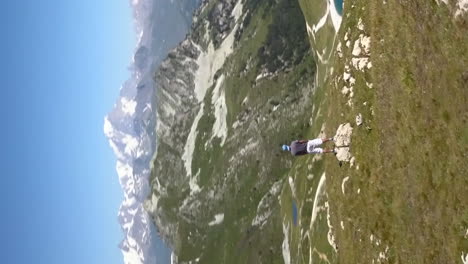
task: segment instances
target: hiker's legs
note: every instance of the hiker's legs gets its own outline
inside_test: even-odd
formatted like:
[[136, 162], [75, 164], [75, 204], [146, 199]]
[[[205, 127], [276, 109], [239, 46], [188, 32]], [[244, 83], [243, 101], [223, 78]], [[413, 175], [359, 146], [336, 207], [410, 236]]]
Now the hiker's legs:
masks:
[[323, 149], [323, 152], [321, 153], [334, 153], [334, 149]]
[[311, 148], [313, 149], [308, 149], [308, 153], [315, 154], [319, 154], [324, 153], [324, 149], [320, 148]]
[[323, 150], [322, 148], [318, 148], [318, 146], [322, 145], [324, 143], [329, 141], [333, 141], [333, 138], [326, 138], [320, 139], [322, 138], [315, 138], [317, 139], [309, 140], [307, 143], [307, 149], [308, 153], [328, 153], [333, 152], [333, 149], [327, 149]]
[[330, 153], [334, 153], [334, 150], [333, 149], [329, 149], [325, 148], [326, 149], [320, 148], [315, 148], [308, 150], [308, 153], [315, 154]]

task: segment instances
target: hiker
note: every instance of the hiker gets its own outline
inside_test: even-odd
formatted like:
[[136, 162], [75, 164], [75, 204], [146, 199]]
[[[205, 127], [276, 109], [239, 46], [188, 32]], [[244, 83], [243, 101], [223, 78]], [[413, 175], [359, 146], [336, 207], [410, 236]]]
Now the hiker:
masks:
[[319, 153], [335, 153], [334, 149], [332, 148], [330, 149], [317, 147], [329, 141], [333, 141], [333, 138], [315, 138], [317, 139], [309, 140], [296, 140], [292, 142], [291, 142], [290, 146], [286, 145], [282, 145], [282, 150], [291, 152], [292, 155], [296, 156], [308, 154]]

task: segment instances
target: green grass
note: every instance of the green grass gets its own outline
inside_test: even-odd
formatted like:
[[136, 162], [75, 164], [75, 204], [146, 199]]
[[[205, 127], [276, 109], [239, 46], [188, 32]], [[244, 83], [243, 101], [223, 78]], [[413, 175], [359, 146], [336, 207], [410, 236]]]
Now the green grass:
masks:
[[[468, 251], [468, 242], [464, 235], [468, 227], [468, 178], [467, 161], [468, 145], [466, 141], [468, 84], [463, 77], [468, 68], [468, 30], [463, 20], [455, 20], [443, 5], [439, 7], [433, 1], [389, 1], [385, 6], [379, 1], [359, 1], [352, 10], [349, 2], [345, 2], [345, 12], [350, 12], [350, 18], [343, 20], [341, 35], [350, 27], [352, 41], [359, 35], [355, 26], [359, 18], [363, 19], [366, 34], [371, 36], [371, 52], [372, 70], [364, 74], [353, 70], [352, 75], [356, 78], [354, 108], [345, 107], [346, 99], [340, 93], [342, 82], [336, 87], [330, 84], [329, 95], [335, 106], [328, 109], [327, 132], [332, 134], [340, 123], [352, 122], [357, 113], [362, 113], [365, 125], [354, 128], [351, 151], [355, 155], [359, 170], [331, 162], [326, 164], [326, 170], [330, 180], [327, 188], [332, 208], [332, 226], [339, 226], [340, 221], [345, 221], [345, 230], [336, 229], [340, 263], [369, 263], [388, 247], [387, 261], [391, 263], [454, 263], [460, 261], [461, 254]], [[349, 177], [346, 195], [341, 194], [341, 181], [345, 176]], [[344, 61], [337, 59], [335, 66], [338, 74], [342, 74]], [[370, 242], [371, 235], [381, 240], [380, 246]], [[366, 87], [365, 82], [373, 83], [373, 90]], [[350, 49], [344, 58], [349, 58]]]
[[[325, 95], [323, 105], [318, 96], [312, 116], [316, 116], [319, 108], [324, 117], [319, 116], [307, 135], [315, 137], [325, 119], [327, 135], [333, 135], [339, 124], [349, 122], [354, 126], [351, 151], [359, 168], [350, 168], [348, 163], [341, 167], [332, 159], [325, 157], [324, 162], [327, 179], [326, 188], [330, 205], [331, 220], [338, 249], [336, 259], [328, 246], [323, 249], [331, 263], [370, 263], [377, 260], [380, 253], [386, 251], [386, 259], [379, 260], [390, 263], [459, 263], [462, 252], [468, 253], [468, 240], [465, 236], [468, 225], [468, 167], [466, 163], [468, 151], [467, 131], [468, 95], [468, 30], [466, 16], [455, 19], [448, 9], [431, 1], [389, 1], [385, 6], [379, 1], [349, 2], [345, 3], [345, 16], [338, 37], [342, 40], [346, 31], [351, 40], [351, 49], [344, 48], [344, 59], [335, 58], [329, 65], [318, 65], [319, 73], [333, 66], [335, 74], [329, 79], [325, 76], [318, 76], [318, 92]], [[372, 70], [364, 72], [352, 70], [352, 76], [357, 80], [354, 89], [353, 108], [346, 106], [347, 98], [340, 93], [344, 82], [334, 80], [343, 74], [345, 64], [350, 62], [352, 46], [361, 33], [371, 36], [371, 52]], [[302, 210], [301, 219], [306, 223], [310, 214], [305, 201], [315, 196], [317, 176], [310, 183], [305, 179], [308, 173], [301, 168], [306, 164], [316, 164], [307, 159], [299, 159], [294, 164], [289, 176], [293, 177], [299, 203], [306, 205]], [[303, 249], [298, 255], [291, 253], [295, 263], [308, 263], [309, 248], [327, 246], [323, 237], [329, 228], [321, 221], [311, 231], [323, 238], [314, 241], [298, 237], [298, 230], [292, 230], [291, 252]], [[307, 22], [312, 26], [323, 15], [317, 7], [320, 1], [305, 0], [300, 2]], [[311, 38], [312, 47], [320, 50], [327, 45], [331, 45], [328, 30], [318, 35], [315, 42]], [[291, 203], [290, 187], [285, 186], [282, 194], [284, 203]], [[358, 112], [364, 116], [364, 124], [358, 128], [353, 122]], [[283, 205], [284, 219], [292, 219], [290, 205]], [[341, 190], [342, 180], [348, 176], [345, 196]], [[359, 17], [363, 20], [364, 32], [360, 32], [357, 28]], [[368, 88], [366, 83], [373, 83], [373, 89]], [[344, 230], [340, 228], [341, 220], [345, 226]], [[314, 254], [314, 263], [320, 260]]]

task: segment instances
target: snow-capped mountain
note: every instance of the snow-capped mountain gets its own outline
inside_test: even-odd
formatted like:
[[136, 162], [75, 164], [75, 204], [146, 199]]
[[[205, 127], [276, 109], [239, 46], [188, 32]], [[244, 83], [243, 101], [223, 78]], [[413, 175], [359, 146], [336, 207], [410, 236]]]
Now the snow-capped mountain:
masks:
[[148, 180], [151, 172], [150, 164], [155, 154], [157, 141], [155, 131], [156, 123], [155, 104], [154, 106], [155, 87], [153, 76], [155, 69], [167, 55], [168, 51], [178, 44], [184, 37], [190, 26], [192, 13], [200, 1], [130, 0], [130, 4], [133, 10], [135, 30], [138, 37], [137, 44], [130, 68], [131, 76], [121, 87], [120, 95], [111, 112], [104, 119], [104, 132], [117, 157], [116, 168], [120, 183], [124, 193], [124, 198], [118, 213], [118, 219], [124, 234], [124, 238], [120, 244], [123, 254], [125, 263], [157, 263], [155, 245], [157, 243], [156, 228], [143, 207], [143, 203], [147, 197], [150, 191]]

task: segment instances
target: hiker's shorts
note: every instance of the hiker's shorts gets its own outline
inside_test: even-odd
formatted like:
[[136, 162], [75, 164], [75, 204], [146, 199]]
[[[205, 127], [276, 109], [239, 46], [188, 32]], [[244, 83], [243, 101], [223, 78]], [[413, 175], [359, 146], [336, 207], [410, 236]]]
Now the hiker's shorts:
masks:
[[309, 140], [307, 143], [307, 152], [310, 153], [323, 153], [323, 149], [318, 147], [319, 146], [324, 143], [323, 142], [322, 139], [318, 138], [317, 139]]

